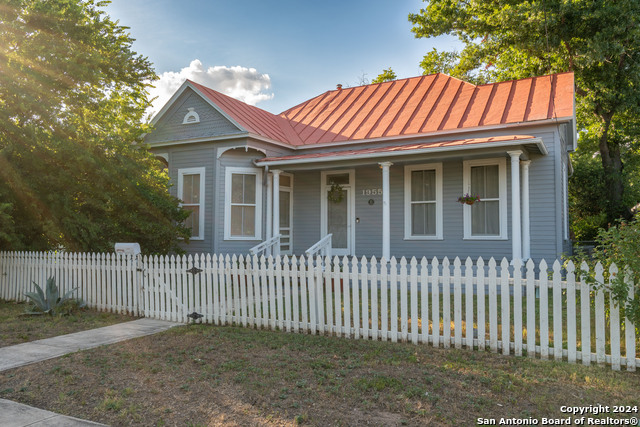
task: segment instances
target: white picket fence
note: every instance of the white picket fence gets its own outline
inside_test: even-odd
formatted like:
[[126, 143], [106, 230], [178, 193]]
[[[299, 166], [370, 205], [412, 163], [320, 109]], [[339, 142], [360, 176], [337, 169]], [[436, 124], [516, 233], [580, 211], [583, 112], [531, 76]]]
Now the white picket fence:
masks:
[[[617, 371], [623, 366], [633, 372], [640, 363], [636, 357], [638, 342], [633, 324], [627, 319], [622, 319], [610, 293], [600, 288], [594, 291], [586, 282], [577, 280], [575, 267], [571, 262], [564, 267], [557, 261], [549, 268], [544, 260], [537, 267], [531, 260], [524, 266], [512, 265], [504, 258], [498, 265], [495, 260], [441, 260], [392, 259], [387, 263], [373, 259], [341, 258], [325, 259], [244, 257], [213, 255], [156, 257], [135, 257], [112, 254], [89, 254], [0, 252], [0, 299], [25, 301], [24, 292], [33, 289], [32, 281], [43, 285], [48, 277], [55, 276], [62, 291], [74, 289], [92, 308], [186, 323], [190, 312], [201, 313], [205, 323], [229, 324], [317, 334], [330, 334], [351, 338], [426, 343], [439, 347], [469, 348], [573, 362], [607, 364]], [[604, 269], [599, 264], [595, 266], [596, 279], [604, 283]], [[614, 265], [610, 273], [618, 273]]]

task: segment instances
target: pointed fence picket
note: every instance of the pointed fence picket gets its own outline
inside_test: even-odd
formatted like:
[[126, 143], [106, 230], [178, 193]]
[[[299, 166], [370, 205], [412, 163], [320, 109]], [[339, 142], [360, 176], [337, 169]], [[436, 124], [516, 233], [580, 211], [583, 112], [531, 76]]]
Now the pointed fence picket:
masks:
[[[606, 286], [592, 287], [585, 278], [589, 265], [554, 262], [550, 270], [544, 260], [537, 265], [530, 259], [524, 266], [519, 261], [471, 259], [405, 259], [329, 258], [233, 256], [226, 255], [152, 256], [133, 257], [120, 254], [84, 254], [60, 252], [0, 252], [0, 299], [25, 301], [25, 292], [33, 291], [35, 282], [43, 287], [48, 277], [54, 277], [61, 292], [72, 291], [94, 309], [182, 322], [194, 311], [203, 315], [202, 322], [341, 336], [345, 338], [402, 341], [446, 347], [466, 348], [560, 360], [588, 365], [593, 362], [610, 365], [612, 369], [634, 371], [640, 364], [637, 354], [638, 340], [635, 327], [628, 318], [622, 318], [620, 309]], [[605, 283], [604, 278], [619, 274], [615, 265], [606, 274], [601, 264], [594, 266], [595, 282]]]

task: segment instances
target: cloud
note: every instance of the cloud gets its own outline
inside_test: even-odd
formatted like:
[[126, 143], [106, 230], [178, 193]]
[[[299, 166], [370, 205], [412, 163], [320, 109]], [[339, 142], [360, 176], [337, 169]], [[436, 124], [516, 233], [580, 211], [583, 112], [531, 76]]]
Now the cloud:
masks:
[[155, 99], [149, 113], [154, 114], [159, 111], [186, 79], [191, 80], [249, 104], [254, 105], [261, 101], [273, 99], [274, 93], [264, 93], [269, 90], [271, 86], [269, 74], [261, 74], [254, 68], [248, 68], [240, 66], [214, 66], [205, 68], [200, 60], [195, 59], [186, 67], [177, 72], [165, 72], [159, 75], [160, 79], [154, 83], [155, 88], [150, 88], [150, 98]]

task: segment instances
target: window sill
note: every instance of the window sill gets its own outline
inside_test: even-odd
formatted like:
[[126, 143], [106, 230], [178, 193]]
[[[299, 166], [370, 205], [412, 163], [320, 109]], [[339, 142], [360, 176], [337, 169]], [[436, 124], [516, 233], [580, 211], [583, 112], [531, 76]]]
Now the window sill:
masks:
[[406, 241], [419, 241], [432, 240], [430, 241], [437, 240], [443, 240], [445, 239], [441, 236], [405, 236], [404, 239]]
[[226, 237], [222, 240], [229, 241], [262, 241], [262, 239], [257, 237], [242, 237], [224, 236]]
[[509, 240], [508, 237], [496, 236], [470, 236], [468, 237], [464, 237], [463, 240], [470, 241], [475, 241], [473, 240], [479, 241], [492, 240], [496, 240], [505, 241]]

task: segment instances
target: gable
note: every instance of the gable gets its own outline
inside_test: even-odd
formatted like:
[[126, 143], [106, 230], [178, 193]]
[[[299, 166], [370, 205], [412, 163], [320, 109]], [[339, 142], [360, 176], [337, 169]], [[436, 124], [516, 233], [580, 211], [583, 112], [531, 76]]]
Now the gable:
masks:
[[[205, 138], [245, 133], [231, 122], [190, 88], [186, 88], [155, 124], [155, 129], [145, 138], [145, 142], [152, 145], [158, 143]], [[183, 124], [186, 116], [189, 124]]]

